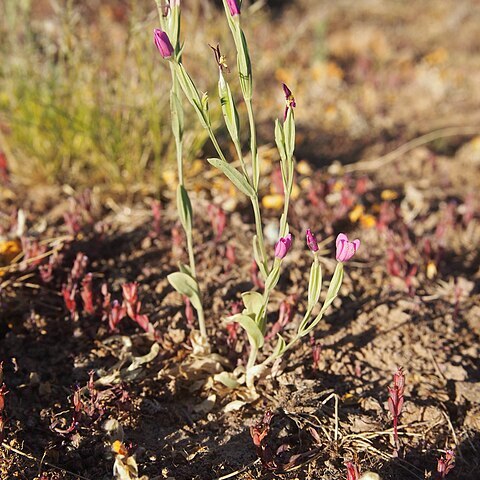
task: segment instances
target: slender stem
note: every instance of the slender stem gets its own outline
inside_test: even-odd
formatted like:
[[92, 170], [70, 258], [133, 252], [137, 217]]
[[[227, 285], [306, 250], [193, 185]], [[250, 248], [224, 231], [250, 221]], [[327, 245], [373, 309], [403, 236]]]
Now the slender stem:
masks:
[[254, 386], [253, 385], [253, 377], [251, 380], [249, 377], [249, 373], [251, 369], [255, 366], [258, 353], [258, 348], [257, 348], [252, 345], [251, 344], [249, 356], [246, 368], [247, 386], [248, 387]]
[[[184, 186], [183, 160], [183, 142], [181, 138], [177, 139], [175, 135], [176, 145], [176, 153], [178, 176], [178, 180], [180, 185]], [[178, 80], [176, 76], [174, 68], [172, 64], [170, 64], [171, 75], [172, 79], [172, 91], [178, 98], [179, 86]]]
[[261, 260], [266, 272], [268, 273], [268, 267], [266, 250], [265, 246], [261, 216], [259, 204], [258, 197], [257, 195], [251, 197], [251, 202], [253, 207], [257, 238], [260, 249]]
[[258, 192], [258, 188], [260, 171], [258, 157], [257, 147], [256, 130], [251, 99], [247, 99], [245, 103], [247, 110], [248, 117], [250, 129], [250, 145], [252, 161], [252, 172], [254, 190]]
[[393, 420], [393, 424], [394, 440], [396, 451], [398, 452], [400, 448], [398, 433], [398, 416], [396, 415], [394, 415]]
[[239, 142], [235, 140], [233, 140], [234, 145], [236, 150], [237, 156], [241, 164], [242, 169], [245, 176], [250, 180], [248, 172], [246, 165]]
[[219, 156], [221, 160], [227, 162], [226, 158], [223, 153], [219, 144], [211, 127], [209, 126], [207, 129], [207, 131], [216, 151]]
[[[176, 156], [178, 175], [178, 181], [181, 186], [184, 186], [183, 150], [183, 132], [179, 132], [178, 137], [174, 134], [176, 146]], [[193, 232], [185, 230], [190, 270], [193, 277], [198, 285], [198, 280], [196, 276], [196, 266], [193, 243]], [[199, 305], [197, 309], [198, 321], [201, 336], [208, 340], [206, 329], [202, 295], [200, 288], [198, 286], [198, 291], [200, 299]], [[170, 67], [172, 82], [172, 91], [178, 98], [179, 96], [180, 86], [174, 66], [171, 62]], [[160, 0], [155, 0], [161, 25], [165, 30], [165, 19], [162, 5]], [[178, 38], [173, 40], [178, 42]]]

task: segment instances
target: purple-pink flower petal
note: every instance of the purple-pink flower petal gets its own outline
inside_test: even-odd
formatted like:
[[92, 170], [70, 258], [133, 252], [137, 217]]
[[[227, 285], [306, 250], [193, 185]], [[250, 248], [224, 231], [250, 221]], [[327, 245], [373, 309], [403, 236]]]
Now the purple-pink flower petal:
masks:
[[275, 251], [274, 253], [276, 258], [283, 259], [287, 254], [291, 247], [292, 243], [292, 236], [290, 233], [286, 236], [280, 238], [277, 242], [275, 246]]
[[354, 255], [358, 249], [360, 245], [360, 240], [356, 239], [354, 241], [350, 242], [347, 237], [344, 233], [340, 233], [337, 237], [336, 242], [336, 257], [337, 261], [341, 262], [345, 262], [351, 259]]
[[174, 49], [166, 32], [165, 32], [160, 29], [154, 29], [154, 42], [156, 46], [163, 58], [167, 59], [171, 58], [174, 52]]
[[227, 4], [229, 8], [231, 16], [235, 16], [240, 14], [240, 9], [237, 3], [237, 0], [227, 0]]

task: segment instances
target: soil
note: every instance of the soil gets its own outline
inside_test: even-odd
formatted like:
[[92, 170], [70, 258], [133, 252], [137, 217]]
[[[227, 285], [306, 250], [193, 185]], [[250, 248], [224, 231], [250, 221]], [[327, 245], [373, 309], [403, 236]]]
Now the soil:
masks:
[[[166, 276], [178, 269], [177, 262], [187, 260], [171, 189], [162, 191], [160, 219], [152, 218], [152, 197], [124, 206], [118, 198], [96, 189], [77, 193], [65, 188], [41, 186], [31, 190], [6, 179], [0, 189], [2, 242], [20, 242], [24, 256], [13, 260], [3, 252], [0, 282], [0, 356], [6, 388], [4, 440], [0, 452], [1, 479], [111, 479], [114, 461], [137, 463], [139, 474], [158, 479], [195, 480], [236, 479], [346, 479], [345, 462], [352, 461], [386, 480], [435, 478], [438, 459], [454, 449], [457, 463], [447, 478], [469, 480], [480, 478], [480, 213], [480, 139], [469, 130], [463, 135], [438, 134], [436, 142], [419, 142], [392, 155], [378, 156], [407, 141], [404, 129], [396, 138], [386, 138], [380, 131], [367, 141], [348, 139], [352, 148], [337, 154], [341, 161], [325, 166], [311, 153], [315, 148], [309, 133], [303, 138], [297, 165], [298, 193], [291, 208], [290, 223], [295, 242], [285, 261], [281, 279], [269, 310], [269, 326], [276, 324], [281, 306], [291, 314], [281, 333], [289, 338], [302, 316], [311, 256], [304, 243], [305, 228], [311, 227], [323, 244], [321, 255], [326, 286], [334, 270], [334, 237], [342, 231], [362, 242], [357, 255], [345, 265], [346, 273], [340, 295], [312, 336], [304, 339], [257, 382], [258, 399], [244, 388], [233, 392], [213, 381], [213, 374], [245, 364], [249, 346], [241, 330], [230, 336], [224, 319], [237, 309], [241, 292], [257, 289], [250, 244], [254, 232], [252, 214], [245, 199], [233, 193], [222, 176], [207, 172], [216, 189], [207, 186], [203, 170], [186, 183], [193, 196], [197, 267], [202, 288], [213, 357], [204, 361], [195, 357], [191, 340], [192, 324], [183, 300], [169, 285]], [[129, 318], [123, 318], [114, 333], [102, 317], [102, 286], [105, 282], [113, 300], [122, 301], [122, 284], [138, 281], [142, 313], [147, 314], [155, 332], [145, 332]], [[395, 449], [391, 417], [387, 403], [394, 374], [399, 366], [405, 371], [405, 400], [399, 423], [400, 450]], [[69, 314], [61, 293], [79, 253], [87, 257], [83, 273], [77, 278], [76, 313]], [[273, 415], [263, 453], [271, 462], [260, 462], [250, 431], [269, 410]], [[279, 172], [269, 147], [264, 147], [262, 197], [274, 194]], [[211, 203], [223, 207], [227, 227], [217, 236], [208, 218]], [[87, 272], [92, 272], [94, 313], [86, 312], [80, 285]], [[264, 228], [272, 252], [279, 211], [268, 209]], [[73, 402], [77, 389], [84, 403], [76, 414]], [[26, 214], [26, 228], [20, 236], [19, 208]], [[425, 134], [421, 117], [409, 130]], [[94, 386], [88, 386], [91, 371]]]

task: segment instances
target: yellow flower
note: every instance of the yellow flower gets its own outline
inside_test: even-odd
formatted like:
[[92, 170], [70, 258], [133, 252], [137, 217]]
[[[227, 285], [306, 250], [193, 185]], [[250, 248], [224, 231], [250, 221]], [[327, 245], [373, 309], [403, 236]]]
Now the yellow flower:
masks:
[[364, 212], [364, 207], [361, 205], [356, 205], [353, 209], [349, 214], [349, 218], [352, 223], [353, 223], [357, 222]]
[[262, 202], [263, 207], [269, 209], [279, 209], [283, 207], [284, 200], [284, 196], [280, 194], [271, 194], [263, 197]]

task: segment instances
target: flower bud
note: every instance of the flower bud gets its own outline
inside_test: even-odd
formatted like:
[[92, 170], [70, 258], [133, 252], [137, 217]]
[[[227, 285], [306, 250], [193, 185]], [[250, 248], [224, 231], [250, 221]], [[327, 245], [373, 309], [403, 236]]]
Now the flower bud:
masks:
[[159, 29], [154, 29], [154, 42], [157, 48], [164, 59], [170, 59], [174, 53], [174, 49], [166, 32]]
[[284, 83], [282, 84], [285, 96], [286, 104], [284, 114], [284, 121], [286, 120], [287, 116], [288, 110], [291, 109], [293, 114], [293, 108], [297, 107], [296, 106], [296, 102], [291, 90], [290, 91], [289, 87]]
[[317, 241], [315, 236], [311, 231], [310, 229], [307, 229], [306, 234], [306, 240], [308, 248], [313, 252], [317, 252], [319, 249]]
[[275, 246], [275, 251], [274, 253], [276, 258], [281, 259], [283, 259], [286, 255], [290, 249], [292, 244], [292, 236], [293, 235], [289, 234], [285, 237], [281, 237], [278, 241]]
[[227, 4], [229, 8], [230, 12], [232, 16], [240, 15], [240, 8], [237, 3], [237, 0], [227, 0]]

